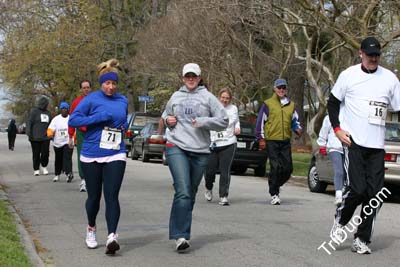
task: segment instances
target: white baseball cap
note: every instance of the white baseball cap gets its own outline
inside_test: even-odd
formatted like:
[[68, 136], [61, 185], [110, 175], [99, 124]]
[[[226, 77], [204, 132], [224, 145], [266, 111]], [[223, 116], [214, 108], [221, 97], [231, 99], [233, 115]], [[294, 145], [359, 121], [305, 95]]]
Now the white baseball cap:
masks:
[[198, 64], [194, 63], [189, 63], [185, 65], [184, 66], [182, 72], [182, 76], [184, 76], [188, 73], [193, 73], [198, 76], [202, 75], [201, 74], [201, 70]]

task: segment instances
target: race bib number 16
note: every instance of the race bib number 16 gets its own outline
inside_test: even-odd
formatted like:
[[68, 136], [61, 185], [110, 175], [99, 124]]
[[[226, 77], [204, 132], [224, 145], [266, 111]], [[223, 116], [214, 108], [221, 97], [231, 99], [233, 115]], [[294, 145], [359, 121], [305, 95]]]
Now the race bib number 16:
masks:
[[385, 126], [385, 124], [387, 113], [387, 107], [388, 105], [386, 103], [374, 101], [370, 101], [369, 104], [369, 113], [368, 122], [372, 124]]

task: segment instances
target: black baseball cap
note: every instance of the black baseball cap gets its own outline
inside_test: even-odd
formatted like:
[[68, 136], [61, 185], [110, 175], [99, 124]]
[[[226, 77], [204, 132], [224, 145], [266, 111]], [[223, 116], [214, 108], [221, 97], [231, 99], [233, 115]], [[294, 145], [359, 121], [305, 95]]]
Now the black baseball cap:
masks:
[[379, 42], [376, 38], [372, 37], [366, 37], [361, 43], [361, 49], [365, 54], [370, 55], [380, 55], [381, 53], [381, 46]]

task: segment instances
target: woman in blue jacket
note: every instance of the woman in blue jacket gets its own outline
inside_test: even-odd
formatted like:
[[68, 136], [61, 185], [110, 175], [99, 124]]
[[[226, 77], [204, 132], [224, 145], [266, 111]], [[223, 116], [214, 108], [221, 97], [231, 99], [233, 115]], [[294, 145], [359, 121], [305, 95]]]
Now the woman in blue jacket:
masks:
[[118, 83], [118, 62], [115, 58], [98, 65], [97, 70], [101, 89], [95, 92], [90, 94], [83, 99], [70, 117], [69, 122], [69, 127], [76, 127], [87, 126], [87, 131], [83, 141], [80, 159], [86, 183], [88, 196], [86, 203], [86, 208], [88, 220], [86, 243], [89, 248], [96, 248], [98, 244], [96, 238], [96, 217], [99, 210], [103, 185], [106, 208], [106, 217], [108, 232], [108, 236], [106, 244], [106, 254], [114, 254], [120, 247], [118, 243], [116, 231], [120, 215], [120, 207], [118, 197], [125, 170], [126, 162], [126, 152], [125, 145], [123, 141], [123, 133], [127, 127], [127, 116], [128, 102], [126, 97], [116, 92]]

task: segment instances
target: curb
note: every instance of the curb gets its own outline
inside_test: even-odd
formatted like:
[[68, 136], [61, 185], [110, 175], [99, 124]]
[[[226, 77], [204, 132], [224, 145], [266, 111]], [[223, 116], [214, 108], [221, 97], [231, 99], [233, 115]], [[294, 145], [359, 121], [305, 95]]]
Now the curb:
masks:
[[39, 267], [45, 267], [44, 263], [38, 254], [31, 236], [26, 229], [18, 213], [10, 201], [7, 194], [0, 185], [0, 200], [4, 200], [8, 202], [7, 206], [10, 213], [14, 218], [15, 223], [17, 232], [18, 232], [21, 239], [20, 241], [23, 247], [26, 254], [30, 260], [33, 265]]

